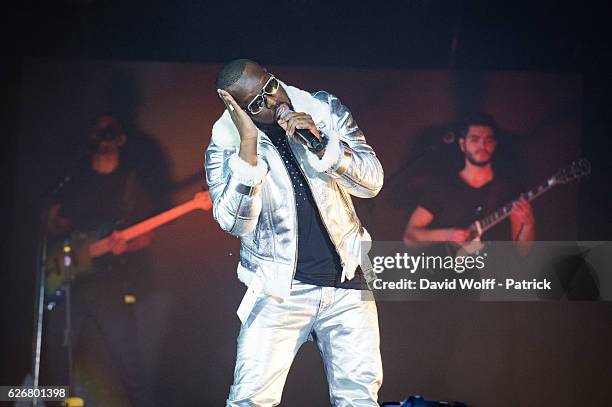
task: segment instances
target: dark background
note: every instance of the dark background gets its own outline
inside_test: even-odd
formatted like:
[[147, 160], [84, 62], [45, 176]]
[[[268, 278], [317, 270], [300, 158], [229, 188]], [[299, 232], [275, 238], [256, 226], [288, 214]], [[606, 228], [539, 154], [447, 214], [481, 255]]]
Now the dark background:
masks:
[[[520, 162], [528, 162], [524, 179], [537, 181], [579, 153], [590, 158], [594, 171], [589, 180], [548, 202], [554, 208], [550, 227], [543, 228], [545, 239], [610, 240], [611, 217], [606, 210], [610, 194], [609, 123], [609, 47], [606, 10], [575, 4], [513, 2], [509, 6], [486, 2], [394, 1], [378, 5], [343, 2], [297, 1], [262, 4], [247, 2], [116, 3], [99, 1], [62, 1], [54, 2], [26, 2], [8, 12], [4, 98], [3, 176], [5, 213], [3, 251], [6, 266], [3, 274], [1, 384], [19, 384], [29, 369], [32, 314], [33, 275], [26, 237], [35, 240], [34, 189], [49, 190], [62, 174], [79, 135], [99, 109], [115, 108], [144, 128], [168, 150], [173, 189], [167, 193], [174, 204], [185, 200], [200, 186], [197, 166], [214, 117], [222, 111], [210, 93], [216, 65], [236, 57], [250, 57], [270, 66], [297, 85], [336, 91], [353, 111], [381, 157], [388, 157], [387, 175], [402, 174], [402, 161], [416, 151], [416, 135], [438, 134], [462, 109], [478, 106], [492, 110], [516, 142]], [[410, 393], [468, 401], [477, 406], [508, 405], [572, 405], [585, 400], [605, 406], [605, 384], [610, 382], [611, 307], [608, 303], [468, 304], [386, 303], [379, 306], [385, 376], [380, 400], [399, 399]], [[159, 291], [141, 321], [144, 330], [161, 332], [147, 344], [150, 367], [157, 373], [160, 398], [168, 405], [220, 405], [231, 381], [237, 320], [233, 312], [244, 290], [235, 278], [229, 253], [237, 243], [219, 231], [206, 215], [193, 213], [157, 234], [156, 248], [172, 247], [172, 255], [159, 255]], [[322, 367], [312, 346], [303, 349], [288, 378], [284, 401], [291, 405], [325, 405], [326, 390]], [[359, 212], [375, 238], [395, 239], [398, 220], [361, 202]], [[377, 117], [387, 109], [410, 138], [400, 148], [383, 138], [383, 132]], [[197, 263], [202, 241], [223, 241], [230, 248]], [[381, 205], [396, 214], [409, 213], [410, 208], [386, 196]], [[567, 201], [576, 214], [569, 227], [557, 225]], [[193, 63], [202, 65], [146, 64], [135, 61]], [[548, 208], [535, 209], [546, 226]], [[385, 190], [403, 190], [396, 182], [386, 184]], [[84, 88], [93, 89], [86, 96], [70, 93]], [[556, 129], [562, 140], [553, 148]], [[192, 129], [201, 130], [195, 145]], [[187, 236], [179, 244], [172, 236]], [[431, 85], [416, 86], [429, 78]], [[547, 136], [531, 144], [542, 132]], [[172, 402], [177, 393], [183, 402]]]

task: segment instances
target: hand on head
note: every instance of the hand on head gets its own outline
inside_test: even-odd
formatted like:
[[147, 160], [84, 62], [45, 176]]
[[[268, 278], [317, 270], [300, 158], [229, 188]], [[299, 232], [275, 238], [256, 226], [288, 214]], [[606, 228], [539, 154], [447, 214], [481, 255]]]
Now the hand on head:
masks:
[[250, 139], [257, 139], [257, 128], [251, 118], [238, 104], [230, 93], [222, 89], [218, 89], [217, 92], [220, 98], [225, 105], [233, 121], [239, 132], [242, 141]]

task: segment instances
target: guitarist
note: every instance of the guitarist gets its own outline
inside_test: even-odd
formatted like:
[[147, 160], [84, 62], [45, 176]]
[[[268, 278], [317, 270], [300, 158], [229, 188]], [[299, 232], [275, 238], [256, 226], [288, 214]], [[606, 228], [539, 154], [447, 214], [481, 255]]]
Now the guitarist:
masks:
[[[153, 406], [152, 393], [145, 369], [141, 366], [134, 314], [134, 305], [146, 283], [147, 265], [143, 250], [150, 246], [154, 232], [150, 232], [127, 242], [115, 231], [154, 214], [156, 209], [141, 184], [136, 174], [121, 157], [123, 147], [127, 140], [126, 134], [116, 119], [111, 116], [100, 116], [89, 136], [90, 150], [88, 162], [75, 175], [57, 197], [57, 202], [49, 209], [49, 235], [61, 240], [78, 232], [94, 232], [92, 237], [100, 238], [113, 232], [111, 239], [111, 253], [91, 260], [94, 272], [84, 274], [75, 279], [71, 289], [72, 329], [72, 343], [75, 357], [91, 354], [100, 347], [92, 344], [91, 338], [98, 338], [95, 342], [106, 344], [105, 355], [109, 356], [111, 367], [123, 387], [116, 394], [125, 393], [132, 406]], [[64, 345], [65, 302], [58, 300], [58, 306], [47, 312], [43, 359], [43, 379], [50, 384], [64, 385], [68, 383], [67, 349]], [[111, 386], [101, 383], [106, 397], [116, 397]], [[116, 399], [96, 400], [103, 405], [114, 405]], [[98, 384], [100, 379], [95, 371], [93, 378]]]
[[[518, 196], [520, 192], [518, 185], [495, 175], [492, 160], [497, 145], [496, 132], [497, 126], [492, 117], [485, 113], [474, 113], [466, 116], [460, 125], [458, 142], [464, 157], [464, 167], [450, 178], [430, 184], [422, 196], [419, 204], [410, 216], [404, 235], [404, 242], [409, 247], [414, 246], [419, 242], [453, 242], [459, 244], [471, 240], [469, 224], [495, 210]], [[535, 222], [531, 206], [524, 198], [514, 202], [514, 207], [510, 215], [510, 231], [498, 225], [483, 237], [488, 240], [511, 240], [525, 242], [533, 241], [535, 237]], [[516, 246], [521, 254], [528, 252], [529, 244]]]

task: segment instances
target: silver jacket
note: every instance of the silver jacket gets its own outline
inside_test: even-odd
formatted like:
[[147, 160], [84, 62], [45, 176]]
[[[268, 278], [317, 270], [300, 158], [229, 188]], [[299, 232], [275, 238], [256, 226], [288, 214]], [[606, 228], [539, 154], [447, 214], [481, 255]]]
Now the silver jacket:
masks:
[[[258, 164], [254, 168], [238, 157], [239, 137], [228, 113], [224, 112], [213, 128], [213, 136], [205, 154], [205, 170], [213, 205], [213, 216], [224, 231], [241, 238], [238, 278], [250, 288], [251, 299], [243, 299], [241, 320], [249, 313], [255, 298], [262, 290], [268, 294], [282, 297], [288, 295], [297, 264], [298, 227], [293, 188], [289, 175], [279, 153], [268, 137], [260, 130], [258, 138]], [[381, 164], [348, 110], [335, 96], [323, 91], [312, 94], [284, 85], [295, 109], [310, 114], [327, 142], [325, 155], [320, 159], [303, 145], [289, 136], [289, 145], [309, 185], [323, 223], [342, 261], [343, 271], [342, 279], [352, 278], [360, 261], [361, 240], [369, 240], [369, 236], [357, 217], [350, 195], [365, 198], [375, 197], [383, 185], [383, 172]]]

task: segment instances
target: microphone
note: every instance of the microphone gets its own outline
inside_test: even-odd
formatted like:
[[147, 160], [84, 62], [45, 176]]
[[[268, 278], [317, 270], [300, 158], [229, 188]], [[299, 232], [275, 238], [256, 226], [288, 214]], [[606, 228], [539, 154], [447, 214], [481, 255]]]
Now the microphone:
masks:
[[[323, 143], [308, 129], [295, 129], [295, 133], [305, 142], [308, 147], [312, 149], [315, 153], [319, 153], [324, 147]], [[286, 107], [288, 108], [283, 109], [279, 115], [279, 119], [283, 118], [289, 113], [294, 112], [290, 108]]]

